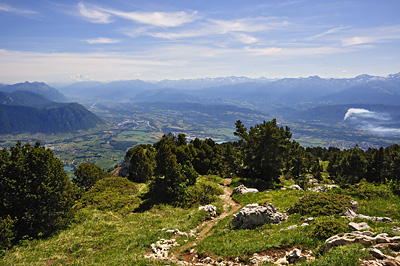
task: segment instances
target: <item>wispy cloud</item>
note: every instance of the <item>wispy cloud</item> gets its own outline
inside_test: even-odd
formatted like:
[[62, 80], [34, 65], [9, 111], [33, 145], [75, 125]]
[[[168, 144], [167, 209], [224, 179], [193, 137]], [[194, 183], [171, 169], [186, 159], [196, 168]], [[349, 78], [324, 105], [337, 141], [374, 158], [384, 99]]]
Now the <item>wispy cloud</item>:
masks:
[[246, 44], [250, 44], [257, 43], [259, 40], [256, 38], [252, 36], [246, 34], [240, 33], [234, 35], [240, 42]]
[[121, 40], [108, 38], [99, 37], [99, 38], [94, 39], [90, 39], [84, 40], [90, 44], [113, 44], [121, 42]]
[[0, 11], [8, 12], [12, 13], [21, 14], [38, 14], [38, 12], [24, 9], [20, 9], [18, 8], [12, 7], [6, 4], [1, 4], [0, 2]]
[[97, 8], [92, 6], [88, 6], [83, 3], [78, 3], [78, 10], [81, 15], [93, 23], [98, 23], [107, 24], [112, 22], [111, 18], [110, 20], [111, 15], [105, 12], [100, 12]]
[[133, 21], [138, 23], [143, 24], [161, 27], [176, 27], [193, 21], [197, 19], [196, 12], [188, 13], [183, 11], [173, 12], [128, 12], [100, 7], [98, 6], [85, 4], [81, 2], [78, 5], [78, 10], [80, 14], [94, 23], [108, 23], [112, 22], [111, 17], [113, 16]]
[[264, 33], [275, 30], [280, 30], [286, 28], [290, 23], [284, 19], [274, 18], [265, 18], [260, 17], [256, 18], [249, 18], [230, 20], [226, 20], [204, 19], [200, 22], [183, 29], [173, 30], [166, 30], [162, 31], [153, 28], [141, 29], [140, 31], [136, 30], [128, 30], [125, 32], [128, 36], [135, 37], [139, 35], [147, 35], [156, 38], [174, 40], [194, 38], [213, 37], [224, 35], [231, 35], [233, 38], [241, 43], [248, 44], [252, 44], [258, 42], [258, 38], [252, 35], [254, 33]]
[[392, 40], [400, 40], [400, 25], [393, 25], [395, 26], [379, 27], [358, 30], [358, 33], [353, 33], [352, 32], [353, 36], [342, 38], [342, 46], [349, 46], [369, 44], [373, 44], [378, 42], [382, 42]]
[[336, 27], [331, 29], [330, 29], [318, 34], [312, 36], [308, 38], [307, 39], [307, 40], [311, 40], [318, 39], [327, 35], [329, 35], [337, 33], [346, 29], [348, 29], [351, 27]]
[[318, 47], [308, 47], [304, 48], [294, 47], [272, 47], [258, 48], [246, 47], [245, 50], [255, 55], [263, 56], [286, 57], [300, 57], [304, 56], [323, 55], [342, 53], [348, 52], [348, 50], [342, 49], [338, 47], [330, 46], [322, 46]]
[[181, 11], [179, 12], [125, 12], [106, 9], [101, 9], [104, 11], [116, 16], [143, 24], [162, 27], [175, 27], [191, 22], [196, 19], [196, 12], [190, 13], [192, 14]]

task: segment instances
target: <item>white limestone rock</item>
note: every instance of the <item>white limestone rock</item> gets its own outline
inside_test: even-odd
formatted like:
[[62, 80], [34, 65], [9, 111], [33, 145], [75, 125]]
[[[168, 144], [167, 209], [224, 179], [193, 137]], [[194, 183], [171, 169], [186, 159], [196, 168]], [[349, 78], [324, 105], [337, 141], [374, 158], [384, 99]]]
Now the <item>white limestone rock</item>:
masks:
[[243, 229], [248, 229], [252, 228], [268, 223], [279, 223], [283, 221], [287, 220], [288, 217], [284, 214], [277, 212], [276, 208], [271, 204], [269, 202], [267, 206], [261, 206], [257, 204], [249, 204], [244, 207], [237, 213], [233, 215], [232, 222], [233, 227]]

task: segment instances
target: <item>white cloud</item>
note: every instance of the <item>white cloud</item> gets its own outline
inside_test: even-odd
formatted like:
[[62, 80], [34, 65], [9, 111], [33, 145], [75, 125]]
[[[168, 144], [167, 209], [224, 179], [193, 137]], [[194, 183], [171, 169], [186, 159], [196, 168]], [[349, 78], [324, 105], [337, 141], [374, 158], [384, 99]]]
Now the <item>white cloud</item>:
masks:
[[0, 11], [11, 12], [11, 13], [24, 14], [36, 14], [39, 12], [28, 10], [15, 8], [10, 6], [6, 4], [1, 4], [0, 2]]
[[89, 20], [94, 23], [104, 23], [104, 24], [112, 22], [111, 17], [114, 16], [132, 21], [143, 24], [161, 27], [176, 27], [193, 21], [197, 18], [196, 13], [198, 12], [188, 13], [183, 11], [173, 12], [128, 12], [105, 8], [100, 7], [93, 5], [88, 5], [81, 2], [78, 5], [78, 9], [80, 14]]
[[90, 39], [84, 40], [90, 44], [112, 44], [121, 42], [121, 40], [108, 38], [99, 37], [99, 38], [94, 39]]
[[107, 13], [99, 11], [97, 8], [92, 6], [88, 7], [86, 5], [82, 3], [78, 3], [78, 7], [79, 13], [90, 21], [94, 23], [98, 23], [107, 24], [112, 22], [110, 19], [111, 15]]
[[252, 19], [222, 20], [205, 19], [201, 22], [181, 30], [170, 30], [160, 31], [153, 28], [140, 29], [140, 31], [136, 30], [128, 30], [125, 32], [128, 36], [135, 37], [142, 35], [146, 35], [158, 38], [173, 40], [194, 38], [218, 36], [223, 35], [230, 35], [240, 42], [247, 44], [252, 44], [257, 42], [260, 40], [248, 33], [255, 33], [264, 32], [281, 29], [286, 27], [290, 24], [284, 20], [280, 21], [276, 18], [254, 18]]
[[261, 17], [259, 18], [244, 19], [230, 20], [208, 20], [212, 23], [210, 27], [214, 28], [215, 32], [222, 34], [225, 34], [231, 32], [249, 32], [247, 33], [264, 31], [276, 29], [280, 29], [289, 25], [290, 23], [285, 20], [281, 21], [273, 21], [277, 18], [267, 18]]
[[346, 50], [336, 47], [322, 46], [320, 47], [310, 47], [304, 48], [292, 47], [288, 48], [284, 47], [274, 47], [258, 48], [246, 47], [245, 50], [252, 53], [256, 55], [265, 56], [288, 57], [299, 57], [304, 56], [321, 55], [325, 55], [348, 52]]
[[368, 44], [372, 44], [378, 42], [393, 40], [400, 40], [400, 25], [393, 25], [395, 26], [379, 27], [364, 29], [358, 29], [358, 33], [353, 33], [353, 36], [349, 37], [342, 38], [342, 46], [351, 46]]
[[143, 24], [162, 27], [175, 27], [194, 21], [196, 18], [196, 11], [190, 14], [182, 11], [178, 12], [125, 12], [106, 9], [102, 9], [102, 10], [119, 17], [137, 22]]
[[235, 34], [235, 37], [241, 42], [245, 44], [252, 44], [258, 42], [258, 39], [252, 36], [245, 34]]

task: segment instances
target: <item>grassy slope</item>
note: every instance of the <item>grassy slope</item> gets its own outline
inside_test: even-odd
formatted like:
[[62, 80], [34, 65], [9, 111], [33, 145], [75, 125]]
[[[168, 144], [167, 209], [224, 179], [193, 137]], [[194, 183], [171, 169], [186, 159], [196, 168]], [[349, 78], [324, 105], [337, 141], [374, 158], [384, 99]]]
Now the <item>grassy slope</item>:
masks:
[[[161, 228], [176, 229], [187, 232], [198, 225], [204, 217], [202, 212], [198, 212], [196, 208], [187, 209], [175, 208], [170, 206], [158, 205], [143, 213], [134, 213], [128, 210], [119, 211], [101, 210], [88, 206], [77, 213], [77, 221], [67, 229], [47, 239], [30, 241], [26, 241], [7, 252], [0, 262], [0, 265], [176, 265], [170, 262], [151, 261], [144, 259], [144, 255], [149, 249], [151, 244], [162, 238], [168, 239], [173, 238], [171, 234], [163, 232]], [[310, 249], [319, 257], [325, 240], [313, 238], [311, 232], [315, 226], [300, 227], [301, 223], [301, 214], [292, 214], [287, 221], [277, 225], [265, 225], [252, 230], [233, 230], [230, 223], [232, 216], [228, 216], [219, 222], [210, 232], [207, 238], [199, 242], [196, 248], [200, 255], [212, 256], [216, 258], [229, 258], [240, 257], [244, 263], [255, 252], [260, 252], [272, 248], [297, 247], [305, 249]], [[396, 223], [380, 223], [368, 221], [374, 232], [386, 232], [392, 235], [397, 234], [389, 228], [399, 225], [400, 215], [400, 197], [378, 192], [385, 190], [385, 187], [373, 187], [365, 186], [350, 192], [351, 196], [360, 202], [360, 213], [373, 216], [388, 216], [394, 218]], [[288, 190], [281, 190], [238, 196], [234, 198], [243, 205], [258, 202], [270, 202], [283, 211], [290, 207], [304, 192]], [[329, 253], [323, 255], [316, 261], [306, 265], [355, 265], [359, 257], [367, 256], [360, 245], [332, 249]], [[181, 245], [195, 240], [184, 237], [179, 237], [178, 241]], [[300, 225], [297, 229], [279, 231], [293, 224]], [[316, 217], [317, 221], [340, 218], [322, 217]], [[341, 191], [348, 194], [350, 191]]]

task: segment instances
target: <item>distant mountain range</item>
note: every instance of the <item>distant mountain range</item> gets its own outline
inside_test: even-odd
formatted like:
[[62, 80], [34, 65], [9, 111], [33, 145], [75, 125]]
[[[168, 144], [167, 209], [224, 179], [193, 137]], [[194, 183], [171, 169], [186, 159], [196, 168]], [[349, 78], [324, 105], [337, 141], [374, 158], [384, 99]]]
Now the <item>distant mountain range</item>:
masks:
[[27, 91], [35, 93], [43, 96], [49, 100], [59, 102], [67, 102], [68, 100], [65, 96], [56, 89], [51, 87], [46, 84], [42, 82], [35, 82], [31, 83], [29, 82], [26, 82], [22, 83], [16, 83], [18, 84], [0, 86], [0, 91], [6, 92], [23, 91]]
[[211, 103], [229, 103], [252, 107], [259, 110], [269, 111], [288, 106], [297, 109], [303, 109], [315, 106], [329, 104], [357, 103], [384, 104], [399, 104], [400, 90], [399, 73], [385, 77], [381, 77], [366, 75], [361, 75], [354, 78], [326, 79], [315, 76], [304, 78], [288, 78], [275, 80], [267, 79], [253, 79], [242, 77], [214, 78], [179, 80], [166, 80], [158, 82], [147, 82], [139, 80], [116, 81], [107, 83], [91, 82], [82, 82], [59, 88], [64, 94], [79, 101], [91, 101], [106, 100], [144, 102], [188, 102]]
[[[39, 132], [46, 133], [52, 133], [69, 132], [82, 129], [87, 129], [103, 122], [100, 118], [95, 115], [78, 103], [59, 103], [49, 100], [52, 99], [65, 100], [66, 98], [55, 89], [50, 87], [43, 83], [23, 83], [19, 84], [4, 86], [0, 88], [0, 134], [15, 134], [28, 132], [33, 133]], [[18, 89], [25, 89], [28, 91], [22, 90]], [[46, 98], [44, 95], [50, 96]], [[35, 93], [40, 92], [41, 94]]]
[[[283, 121], [305, 125], [312, 127], [329, 129], [334, 128], [359, 129], [378, 134], [394, 134], [400, 137], [400, 72], [386, 77], [363, 75], [352, 78], [321, 78], [317, 76], [302, 78], [266, 79], [268, 78], [253, 79], [242, 77], [212, 78], [179, 80], [165, 80], [157, 82], [149, 82], [138, 80], [115, 81], [106, 83], [95, 81], [85, 81], [58, 88], [63, 94], [43, 83], [21, 83], [13, 85], [0, 84], [0, 103], [8, 105], [36, 108], [41, 111], [54, 107], [53, 101], [64, 101], [71, 99], [86, 105], [103, 102], [114, 103], [110, 106], [121, 105], [118, 111], [124, 113], [121, 103], [153, 103], [153, 108], [162, 108], [162, 103], [177, 104], [189, 109], [190, 104], [201, 104], [205, 106], [222, 105], [236, 106], [251, 109], [265, 113], [269, 117], [277, 117]], [[354, 111], [348, 120], [344, 118], [349, 111]], [[37, 95], [28, 95], [27, 92], [21, 93], [22, 89], [27, 90]]]

